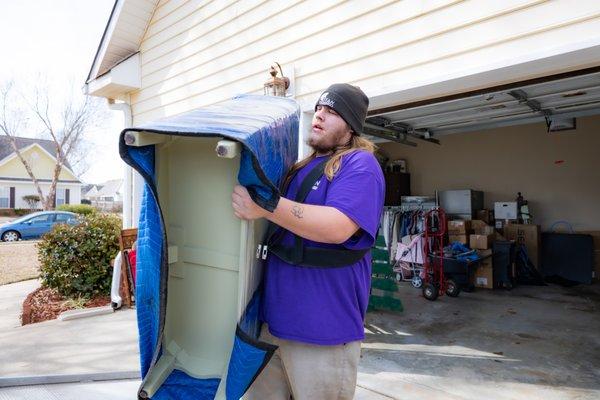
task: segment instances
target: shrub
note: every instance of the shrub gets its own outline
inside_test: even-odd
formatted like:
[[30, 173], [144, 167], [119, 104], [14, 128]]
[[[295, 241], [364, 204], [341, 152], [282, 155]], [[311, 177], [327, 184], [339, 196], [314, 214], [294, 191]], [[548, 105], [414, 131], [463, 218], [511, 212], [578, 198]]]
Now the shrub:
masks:
[[37, 195], [26, 195], [21, 198], [28, 204], [28, 205], [31, 210], [36, 209], [40, 201], [40, 197]]
[[98, 211], [95, 208], [90, 205], [80, 204], [61, 204], [63, 205], [59, 205], [56, 209], [62, 211], [66, 211], [75, 213], [83, 215], [89, 215], [94, 214]]
[[37, 211], [42, 211], [39, 209], [14, 209], [14, 214], [17, 216], [23, 216], [31, 213]]
[[62, 224], [55, 225], [53, 229], [42, 237], [41, 241], [38, 245], [38, 255], [40, 262], [40, 275], [43, 285], [57, 289], [61, 295], [70, 297], [77, 296], [92, 297], [101, 294], [109, 293], [111, 285], [111, 271], [110, 262], [116, 255], [119, 249], [118, 240], [122, 223], [119, 217], [105, 214], [91, 214], [82, 218], [81, 224], [73, 226]]

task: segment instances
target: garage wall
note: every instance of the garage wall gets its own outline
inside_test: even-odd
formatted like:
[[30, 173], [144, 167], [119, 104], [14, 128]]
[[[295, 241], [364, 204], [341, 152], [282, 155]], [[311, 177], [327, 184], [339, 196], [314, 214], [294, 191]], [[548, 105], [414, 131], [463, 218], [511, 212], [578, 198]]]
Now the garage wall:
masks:
[[[570, 0], [543, 1], [539, 0], [470, 1], [450, 0], [375, 0], [365, 1], [317, 0], [248, 0], [244, 1], [160, 0], [140, 47], [142, 88], [130, 94], [135, 124], [222, 101], [240, 93], [262, 93], [262, 85], [268, 77], [267, 70], [277, 60], [294, 82], [293, 93], [305, 110], [311, 109], [319, 93], [330, 83], [342, 81], [358, 84], [372, 98], [495, 69], [600, 44], [600, 3], [592, 0], [579, 0], [576, 7]], [[499, 73], [486, 85], [506, 83], [506, 75]], [[425, 89], [411, 95], [412, 102], [431, 95]], [[561, 72], [551, 62], [544, 70], [546, 74]], [[454, 87], [447, 92], [471, 90], [477, 87]], [[523, 68], [520, 79], [531, 78]], [[585, 68], [581, 63], [570, 68]]]
[[468, 189], [484, 190], [486, 208], [493, 208], [494, 201], [514, 201], [519, 190], [529, 200], [531, 212], [534, 216], [534, 222], [541, 224], [543, 229], [547, 229], [553, 222], [561, 220], [569, 221], [575, 230], [600, 230], [600, 158], [597, 153], [600, 148], [600, 116], [577, 119], [577, 130], [546, 134], [545, 124], [536, 124], [444, 136], [440, 137], [441, 146], [420, 141], [416, 148], [390, 143], [379, 144], [381, 151], [392, 159], [403, 158], [407, 160], [411, 179], [412, 193], [416, 195], [433, 195], [435, 190]]

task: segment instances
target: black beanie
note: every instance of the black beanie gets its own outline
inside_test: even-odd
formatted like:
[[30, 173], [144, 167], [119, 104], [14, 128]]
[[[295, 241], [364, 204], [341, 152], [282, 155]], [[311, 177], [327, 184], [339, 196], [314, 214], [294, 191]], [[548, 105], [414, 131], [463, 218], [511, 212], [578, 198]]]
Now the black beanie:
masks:
[[316, 103], [315, 108], [320, 105], [328, 106], [337, 112], [351, 128], [356, 135], [360, 135], [363, 129], [363, 125], [367, 114], [369, 100], [365, 93], [358, 87], [343, 83], [338, 83], [330, 86], [323, 92]]

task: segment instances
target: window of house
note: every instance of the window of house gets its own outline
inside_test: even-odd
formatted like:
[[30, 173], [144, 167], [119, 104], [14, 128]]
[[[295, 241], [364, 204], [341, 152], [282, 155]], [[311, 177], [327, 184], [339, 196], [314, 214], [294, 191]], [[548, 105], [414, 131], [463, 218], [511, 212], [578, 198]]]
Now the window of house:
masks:
[[57, 188], [56, 191], [56, 206], [60, 206], [59, 205], [65, 204], [66, 200], [66, 192], [64, 188]]
[[10, 199], [9, 198], [10, 194], [9, 187], [1, 186], [0, 187], [0, 208], [9, 208], [9, 203]]

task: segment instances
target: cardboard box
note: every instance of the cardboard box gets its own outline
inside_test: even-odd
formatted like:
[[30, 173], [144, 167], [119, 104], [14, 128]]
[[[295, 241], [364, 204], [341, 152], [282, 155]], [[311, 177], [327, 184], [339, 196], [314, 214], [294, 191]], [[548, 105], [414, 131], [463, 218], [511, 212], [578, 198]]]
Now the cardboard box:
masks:
[[486, 226], [488, 226], [489, 225], [482, 220], [475, 219], [477, 220], [471, 220], [471, 228], [473, 229], [474, 233], [478, 233]]
[[447, 222], [448, 233], [451, 234], [465, 234], [471, 231], [471, 221], [467, 220], [451, 220]]
[[493, 268], [492, 257], [488, 257], [480, 262], [476, 269], [474, 271], [473, 279], [473, 283], [475, 287], [490, 289], [494, 289], [493, 272]]
[[587, 234], [592, 236], [593, 240], [593, 241], [594, 250], [600, 250], [600, 231], [578, 231], [574, 233], [583, 234]]
[[496, 233], [495, 232], [495, 228], [491, 226], [485, 222], [481, 220], [472, 220], [471, 222], [471, 226], [474, 233], [477, 234], [487, 235]]
[[480, 234], [470, 234], [469, 247], [472, 249], [488, 249], [490, 248], [495, 236], [494, 234], [488, 234], [484, 235]]
[[495, 228], [491, 226], [486, 226], [480, 232], [474, 232], [478, 234], [489, 235], [495, 235]]
[[523, 245], [525, 246], [530, 260], [537, 269], [541, 269], [539, 264], [541, 257], [541, 234], [539, 225], [527, 224], [509, 224], [504, 227], [504, 237], [508, 240], [515, 240], [518, 245]]
[[465, 245], [469, 244], [468, 243], [468, 235], [466, 234], [450, 234], [448, 235], [449, 239], [449, 243], [459, 242]]
[[494, 218], [492, 210], [482, 209], [484, 210], [477, 210], [476, 213], [476, 219], [484, 222], [489, 225], [492, 225], [494, 221]]
[[512, 220], [517, 219], [517, 202], [494, 202], [494, 214], [496, 219], [501, 220]]

